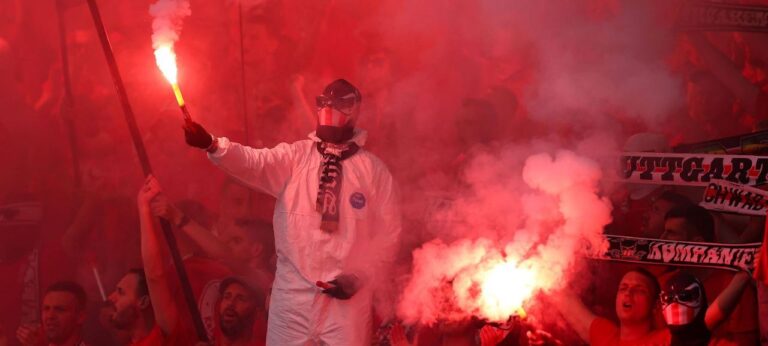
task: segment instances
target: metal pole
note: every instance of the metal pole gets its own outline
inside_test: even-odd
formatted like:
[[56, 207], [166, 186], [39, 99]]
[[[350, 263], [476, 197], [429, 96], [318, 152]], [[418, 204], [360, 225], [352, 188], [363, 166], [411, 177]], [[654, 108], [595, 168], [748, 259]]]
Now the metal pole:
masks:
[[[118, 94], [129, 130], [145, 176], [151, 174], [151, 166], [126, 92], [110, 42], [97, 5], [96, 0], [88, 0], [88, 4], [103, 48], [116, 90]], [[193, 320], [198, 337], [200, 341], [208, 341], [208, 336], [205, 328], [184, 266], [179, 252], [176, 240], [168, 220], [161, 218], [160, 223], [172, 257], [173, 262], [180, 280], [183, 294]]]

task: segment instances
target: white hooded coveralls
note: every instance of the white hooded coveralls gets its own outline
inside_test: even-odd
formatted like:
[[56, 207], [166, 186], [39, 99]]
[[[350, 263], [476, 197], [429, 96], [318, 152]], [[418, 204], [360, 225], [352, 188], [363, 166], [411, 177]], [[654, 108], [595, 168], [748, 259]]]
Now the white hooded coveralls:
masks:
[[[309, 139], [290, 144], [282, 143], [271, 149], [256, 149], [231, 142], [226, 138], [219, 138], [219, 149], [208, 157], [228, 174], [247, 185], [277, 198], [273, 219], [277, 256], [277, 270], [270, 301], [267, 340], [267, 345], [276, 346], [307, 345], [370, 345], [371, 329], [371, 304], [373, 281], [382, 278], [396, 254], [401, 224], [395, 184], [389, 171], [379, 159], [362, 148], [366, 135], [365, 131], [356, 129], [352, 140], [361, 147], [356, 154], [342, 161], [343, 177], [339, 205], [339, 226], [337, 231], [329, 233], [320, 229], [321, 215], [315, 208], [321, 167], [321, 155], [315, 147], [320, 140], [312, 133]], [[339, 300], [321, 293], [315, 281], [329, 281], [341, 274], [357, 274], [363, 287], [350, 300]]]

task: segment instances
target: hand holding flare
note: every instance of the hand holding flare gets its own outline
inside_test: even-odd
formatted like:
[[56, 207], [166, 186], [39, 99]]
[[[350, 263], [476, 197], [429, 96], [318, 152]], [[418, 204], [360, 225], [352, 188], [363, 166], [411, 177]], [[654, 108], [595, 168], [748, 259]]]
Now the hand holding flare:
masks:
[[191, 122], [191, 116], [187, 109], [179, 87], [177, 77], [178, 71], [176, 63], [176, 56], [171, 46], [161, 46], [154, 51], [156, 62], [159, 68], [172, 87], [178, 103], [183, 113], [185, 122]]

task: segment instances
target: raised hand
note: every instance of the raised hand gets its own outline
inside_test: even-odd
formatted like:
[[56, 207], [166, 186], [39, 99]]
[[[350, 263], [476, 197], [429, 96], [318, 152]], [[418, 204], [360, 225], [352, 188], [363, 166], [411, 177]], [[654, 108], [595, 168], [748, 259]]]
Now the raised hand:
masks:
[[37, 346], [44, 345], [44, 341], [40, 326], [28, 324], [29, 325], [22, 325], [17, 329], [16, 336], [18, 340], [22, 346]]

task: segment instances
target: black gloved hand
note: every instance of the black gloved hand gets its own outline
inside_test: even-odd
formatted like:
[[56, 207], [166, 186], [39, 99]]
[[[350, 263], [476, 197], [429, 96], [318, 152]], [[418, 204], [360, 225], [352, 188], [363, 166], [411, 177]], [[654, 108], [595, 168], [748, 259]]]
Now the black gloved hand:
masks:
[[342, 274], [327, 283], [333, 285], [333, 287], [327, 288], [321, 291], [322, 293], [327, 294], [333, 297], [341, 300], [345, 300], [349, 299], [358, 291], [359, 287], [358, 278], [354, 275], [350, 275]]
[[213, 138], [211, 134], [206, 131], [201, 125], [193, 121], [190, 120], [185, 122], [184, 129], [186, 143], [191, 146], [203, 149], [207, 149], [211, 146], [213, 142]]

